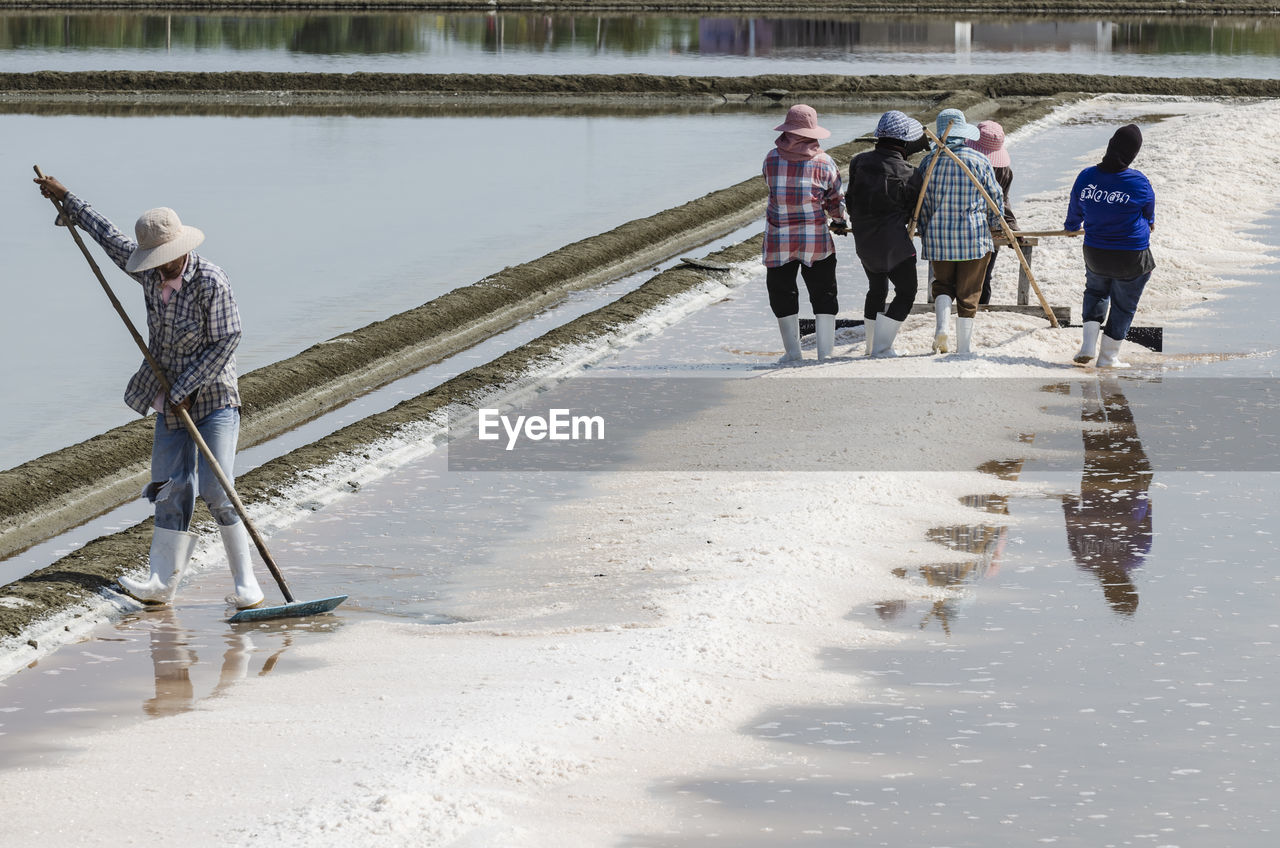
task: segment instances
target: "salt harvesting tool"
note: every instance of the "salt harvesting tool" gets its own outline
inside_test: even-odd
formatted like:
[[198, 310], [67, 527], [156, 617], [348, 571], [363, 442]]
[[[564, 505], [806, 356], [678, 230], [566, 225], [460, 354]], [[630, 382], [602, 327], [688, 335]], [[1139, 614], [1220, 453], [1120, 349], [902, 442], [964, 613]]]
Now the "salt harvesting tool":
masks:
[[[1022, 267], [1023, 271], [1036, 295], [1040, 305], [1053, 328], [1060, 328], [1061, 326], [1038, 285], [1016, 237], [1001, 213], [1000, 209], [982, 186], [978, 179], [959, 157], [943, 143], [925, 126], [924, 131], [939, 148], [941, 152], [953, 161], [973, 184], [981, 195], [988, 206], [997, 216], [1006, 238], [1017, 256]], [[938, 156], [932, 162], [937, 162]], [[923, 188], [920, 195], [923, 197]]]
[[[348, 594], [309, 601], [296, 601], [260, 534], [250, 519], [233, 485], [225, 474], [185, 408], [178, 406], [174, 409], [242, 520], [259, 553], [279, 586], [286, 602], [282, 605], [258, 607], [239, 611], [227, 620], [232, 623], [307, 616], [331, 611], [347, 599]], [[65, 214], [61, 202], [55, 198], [50, 198], [58, 213], [58, 222], [65, 225], [95, 274], [100, 284], [146, 359], [167, 397], [172, 389], [168, 379], [114, 293], [71, 220]], [[33, 166], [37, 177], [45, 177], [38, 166]]]
[[[908, 238], [914, 238], [917, 234], [917, 223], [921, 211], [926, 189], [928, 185], [935, 167], [941, 156], [936, 156], [930, 163], [923, 178], [912, 216], [907, 226]], [[954, 121], [949, 121], [944, 129], [943, 138], [948, 136]], [[931, 133], [929, 138], [937, 140]]]

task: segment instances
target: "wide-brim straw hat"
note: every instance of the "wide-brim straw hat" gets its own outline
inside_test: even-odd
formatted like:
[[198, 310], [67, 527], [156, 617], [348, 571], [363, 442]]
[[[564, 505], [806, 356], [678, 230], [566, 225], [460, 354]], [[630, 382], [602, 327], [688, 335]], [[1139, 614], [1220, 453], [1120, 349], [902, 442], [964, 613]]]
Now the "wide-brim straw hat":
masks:
[[791, 134], [814, 139], [823, 139], [829, 137], [832, 133], [818, 125], [816, 112], [812, 107], [802, 104], [790, 106], [784, 123], [774, 128], [775, 131], [793, 133]]
[[[946, 109], [939, 113], [936, 122], [936, 132], [940, 140], [945, 143], [948, 138], [958, 137], [967, 140], [976, 140], [980, 138], [980, 131], [977, 126], [967, 123], [964, 114], [960, 109]], [[950, 124], [950, 130], [946, 129]], [[946, 138], [942, 137], [945, 132]]]
[[976, 140], [966, 141], [966, 145], [985, 154], [993, 167], [1009, 167], [1011, 163], [1011, 158], [1004, 146], [1005, 135], [1003, 128], [998, 122], [988, 120], [980, 122], [977, 126], [980, 132], [980, 137]]
[[126, 271], [131, 273], [152, 269], [182, 257], [204, 241], [205, 236], [202, 231], [194, 227], [183, 225], [176, 212], [168, 207], [149, 209], [139, 217], [135, 225], [135, 232], [138, 246], [130, 256], [126, 264]]

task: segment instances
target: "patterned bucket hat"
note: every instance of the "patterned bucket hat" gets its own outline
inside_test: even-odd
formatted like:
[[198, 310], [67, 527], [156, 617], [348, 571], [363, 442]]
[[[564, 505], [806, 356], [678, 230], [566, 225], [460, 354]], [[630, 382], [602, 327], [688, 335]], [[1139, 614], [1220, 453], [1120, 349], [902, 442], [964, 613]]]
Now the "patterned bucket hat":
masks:
[[892, 110], [884, 113], [881, 117], [873, 134], [877, 138], [887, 138], [900, 140], [905, 142], [916, 141], [923, 135], [923, 128], [921, 123], [898, 110]]
[[988, 120], [980, 122], [977, 126], [980, 132], [980, 137], [976, 140], [966, 141], [966, 145], [985, 154], [993, 167], [1009, 167], [1011, 163], [1011, 158], [1004, 146], [1005, 133], [1002, 126], [997, 122]]

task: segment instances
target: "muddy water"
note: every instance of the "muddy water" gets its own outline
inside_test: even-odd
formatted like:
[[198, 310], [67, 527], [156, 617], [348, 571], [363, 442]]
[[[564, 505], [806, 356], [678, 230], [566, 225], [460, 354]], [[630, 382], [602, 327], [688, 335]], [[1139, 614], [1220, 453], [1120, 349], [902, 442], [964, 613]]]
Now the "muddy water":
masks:
[[[127, 118], [0, 116], [9, 161], [43, 166], [127, 230], [142, 209], [167, 204], [208, 235], [200, 252], [229, 271], [246, 329], [238, 355], [241, 372], [281, 359], [323, 340], [414, 306], [503, 268], [752, 176], [771, 141], [776, 109], [762, 114], [691, 114], [647, 117], [405, 118], [296, 117], [249, 119], [218, 117]], [[52, 227], [52, 208], [33, 190], [0, 211], [0, 244], [11, 286], [9, 307], [0, 316], [0, 358], [27, 364], [1, 376], [0, 467], [6, 468], [132, 420], [120, 399], [125, 379], [138, 366], [138, 353], [66, 234]], [[822, 117], [840, 142], [859, 136], [879, 117], [856, 109]], [[141, 327], [140, 303], [128, 278], [106, 268]], [[181, 147], [156, 142], [169, 133], [184, 139]]]
[[487, 73], [631, 73], [729, 75], [783, 72], [902, 73], [1078, 71], [1086, 63], [1098, 74], [1184, 76], [1192, 66], [1198, 76], [1277, 77], [1280, 26], [1272, 19], [1178, 19], [1060, 20], [978, 16], [943, 16], [786, 19], [735, 17], [517, 15], [290, 15], [253, 17], [102, 15], [0, 15], [0, 63], [10, 70], [229, 70]]

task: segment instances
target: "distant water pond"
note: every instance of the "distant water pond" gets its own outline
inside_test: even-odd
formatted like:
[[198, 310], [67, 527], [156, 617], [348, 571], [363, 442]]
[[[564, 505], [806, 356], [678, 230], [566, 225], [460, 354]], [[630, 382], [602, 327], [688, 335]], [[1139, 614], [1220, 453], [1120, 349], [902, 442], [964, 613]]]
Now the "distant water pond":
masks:
[[[416, 118], [174, 116], [161, 118], [0, 115], [0, 132], [15, 183], [0, 218], [0, 242], [10, 279], [36, 283], [14, 287], [8, 310], [0, 314], [0, 353], [5, 361], [27, 363], [0, 378], [3, 469], [125, 423], [135, 416], [119, 401], [124, 382], [138, 365], [139, 355], [67, 234], [52, 226], [54, 211], [22, 177], [37, 163], [129, 232], [138, 213], [165, 204], [208, 235], [200, 252], [229, 271], [246, 330], [237, 355], [242, 372], [286, 358], [315, 343], [418, 305], [504, 268], [755, 176], [772, 142], [781, 107], [760, 112], [683, 114], [640, 117], [438, 117]], [[871, 130], [880, 114], [852, 110], [839, 114], [824, 109], [822, 121], [840, 144]], [[140, 323], [141, 300], [131, 280], [104, 261], [107, 276]]]
[[1276, 77], [1280, 72], [1280, 21], [1273, 19], [1081, 19], [968, 17], [760, 18], [736, 17], [403, 14], [254, 16], [12, 13], [0, 16], [0, 66], [12, 71], [133, 69], [208, 71], [232, 70], [466, 73], [624, 73], [742, 75], [777, 72], [910, 73], [1080, 72], [1163, 76]]

